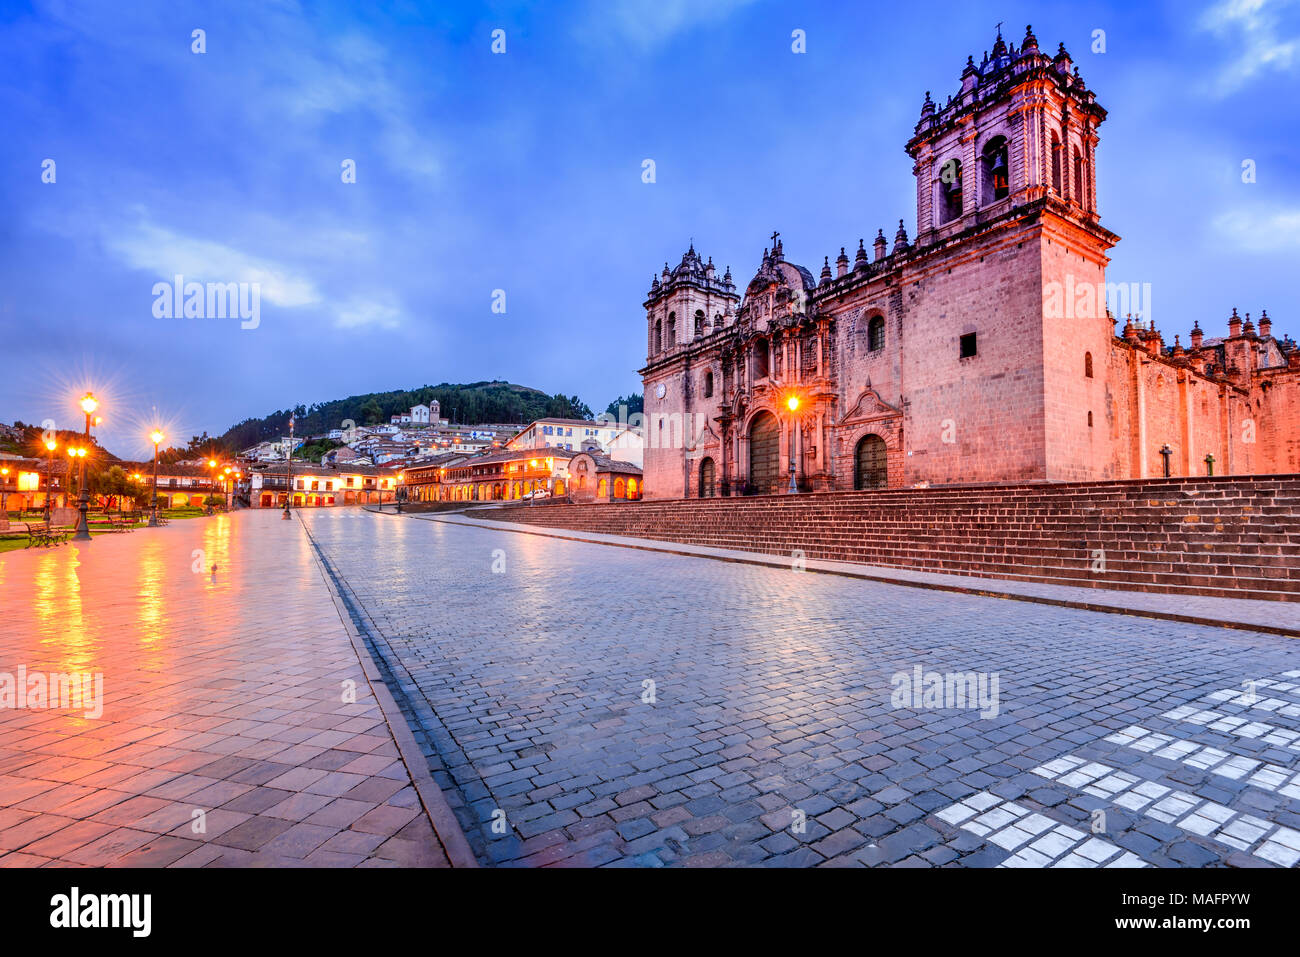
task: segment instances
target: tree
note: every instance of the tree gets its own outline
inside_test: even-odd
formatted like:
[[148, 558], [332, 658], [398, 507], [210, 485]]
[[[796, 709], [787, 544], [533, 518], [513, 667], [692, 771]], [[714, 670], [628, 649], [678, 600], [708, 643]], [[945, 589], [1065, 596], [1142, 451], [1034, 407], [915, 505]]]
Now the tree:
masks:
[[120, 500], [126, 498], [137, 500], [146, 492], [143, 484], [135, 481], [120, 466], [114, 465], [104, 471], [98, 471], [88, 476], [88, 485], [93, 494], [108, 499], [108, 507], [120, 506]]
[[360, 406], [360, 418], [367, 424], [372, 425], [380, 423], [383, 418], [383, 411], [379, 403], [376, 398], [372, 396]]
[[625, 397], [620, 395], [606, 407], [606, 412], [616, 420], [620, 419], [620, 406], [627, 406], [626, 414], [629, 418], [633, 413], [644, 413], [644, 397], [642, 393], [633, 393]]

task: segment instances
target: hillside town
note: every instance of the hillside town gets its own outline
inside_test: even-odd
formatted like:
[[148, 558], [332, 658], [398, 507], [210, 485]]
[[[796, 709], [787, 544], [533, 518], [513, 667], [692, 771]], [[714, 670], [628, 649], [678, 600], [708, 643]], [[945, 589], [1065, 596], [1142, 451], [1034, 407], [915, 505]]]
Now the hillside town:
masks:
[[[156, 465], [152, 461], [121, 460], [85, 442], [46, 449], [46, 455], [0, 450], [0, 513], [44, 512], [58, 525], [61, 517], [73, 522], [82, 447], [90, 450], [92, 474], [92, 508], [122, 509], [124, 500], [150, 508], [156, 488], [158, 508], [223, 510], [246, 508], [322, 507], [435, 501], [627, 501], [641, 498], [642, 429], [604, 417], [593, 420], [544, 418], [525, 424], [456, 425], [441, 415], [437, 400], [392, 415], [387, 423], [341, 427], [306, 435], [289, 434], [255, 444], [229, 457], [202, 456]], [[0, 425], [0, 437], [20, 444], [24, 435], [15, 426]], [[316, 458], [304, 455], [305, 450], [325, 448]], [[120, 469], [120, 480], [115, 487], [110, 476]]]

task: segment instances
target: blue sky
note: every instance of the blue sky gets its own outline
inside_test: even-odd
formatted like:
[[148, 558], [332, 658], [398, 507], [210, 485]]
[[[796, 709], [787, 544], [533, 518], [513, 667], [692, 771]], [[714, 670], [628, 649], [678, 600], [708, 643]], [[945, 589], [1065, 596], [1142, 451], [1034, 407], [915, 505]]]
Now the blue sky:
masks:
[[[824, 256], [916, 220], [910, 161], [903, 151], [927, 89], [940, 101], [956, 90], [966, 57], [991, 48], [997, 21], [1017, 44], [1030, 22], [1045, 50], [1064, 42], [1110, 116], [1099, 132], [1099, 201], [1103, 223], [1121, 235], [1109, 278], [1152, 283], [1155, 318], [1169, 341], [1194, 321], [1218, 335], [1231, 308], [1271, 312], [1275, 333], [1300, 336], [1293, 279], [1300, 238], [1300, 153], [1294, 108], [1300, 70], [1300, 9], [1283, 0], [1231, 0], [1225, 3], [968, 3], [947, 5], [941, 18], [925, 5], [714, 0], [575, 0], [563, 3], [2, 2], [0, 11], [0, 281], [0, 419], [75, 425], [77, 390], [89, 386], [105, 398], [103, 440], [120, 455], [143, 455], [153, 411], [179, 439], [294, 404], [430, 383], [501, 378], [580, 397], [595, 409], [638, 387], [646, 340], [642, 304], [652, 274], [680, 257], [689, 241], [744, 286], [776, 228], [789, 258], [818, 272]], [[199, 282], [260, 282], [260, 326], [241, 330], [238, 320], [155, 318], [153, 285], [179, 272]], [[806, 31], [807, 53], [791, 52], [792, 30]], [[1255, 160], [1257, 182], [1241, 183], [1242, 160]], [[506, 53], [492, 54], [492, 30], [505, 30]], [[206, 53], [192, 53], [192, 30], [205, 30]], [[506, 313], [492, 313], [494, 289], [506, 290]], [[356, 161], [356, 183], [342, 183], [341, 163]], [[43, 160], [55, 159], [56, 182], [41, 182]], [[656, 161], [656, 183], [641, 182], [645, 158]], [[1105, 30], [1105, 53], [1091, 53], [1094, 30]]]

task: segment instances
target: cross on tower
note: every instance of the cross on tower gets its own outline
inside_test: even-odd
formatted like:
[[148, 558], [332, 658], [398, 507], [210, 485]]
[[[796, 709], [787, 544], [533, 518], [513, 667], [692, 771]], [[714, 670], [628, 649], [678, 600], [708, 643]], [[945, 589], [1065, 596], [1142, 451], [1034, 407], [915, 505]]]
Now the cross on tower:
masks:
[[772, 235], [773, 248], [775, 249], [779, 235], [780, 235], [778, 231], [774, 231]]

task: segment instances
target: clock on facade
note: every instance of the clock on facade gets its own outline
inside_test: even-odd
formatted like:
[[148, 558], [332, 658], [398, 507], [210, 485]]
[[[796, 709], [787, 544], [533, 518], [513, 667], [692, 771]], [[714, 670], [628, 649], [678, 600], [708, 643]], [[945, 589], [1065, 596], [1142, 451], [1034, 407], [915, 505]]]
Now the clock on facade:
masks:
[[663, 399], [666, 394], [666, 385], [663, 383], [659, 383], [656, 390], [656, 395], [658, 399]]

